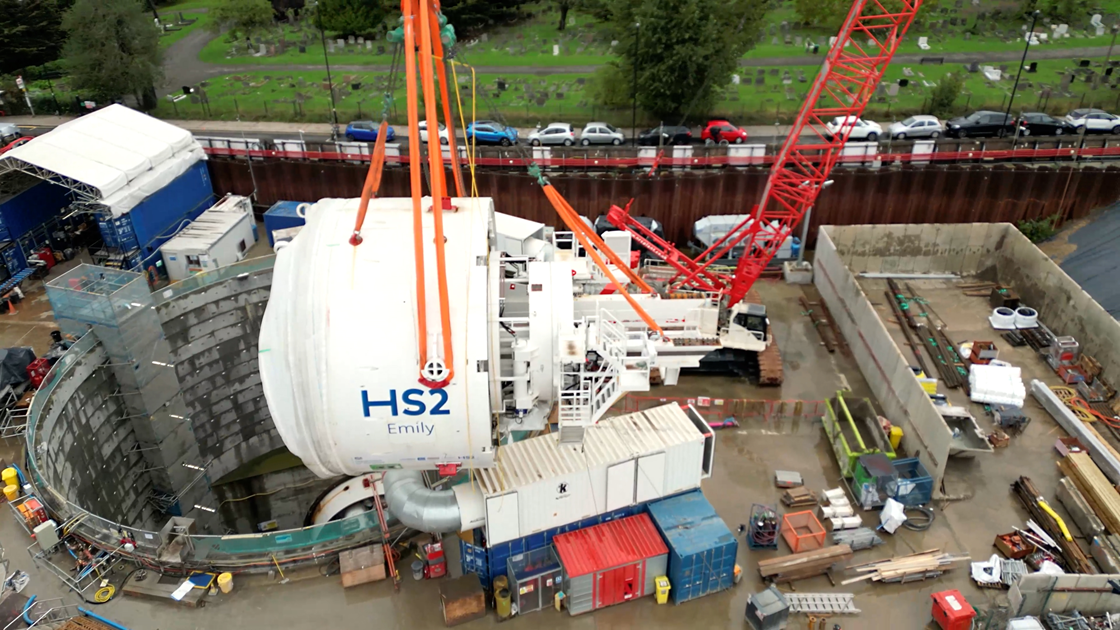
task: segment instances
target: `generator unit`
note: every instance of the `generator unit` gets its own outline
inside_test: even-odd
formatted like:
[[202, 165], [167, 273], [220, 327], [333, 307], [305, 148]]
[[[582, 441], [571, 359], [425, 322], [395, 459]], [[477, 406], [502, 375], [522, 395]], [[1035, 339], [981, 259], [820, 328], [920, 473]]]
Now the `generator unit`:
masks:
[[242, 260], [255, 241], [254, 222], [251, 203], [247, 197], [227, 195], [224, 199], [208, 210], [160, 248], [169, 279], [173, 282], [181, 281], [195, 274], [216, 269]]

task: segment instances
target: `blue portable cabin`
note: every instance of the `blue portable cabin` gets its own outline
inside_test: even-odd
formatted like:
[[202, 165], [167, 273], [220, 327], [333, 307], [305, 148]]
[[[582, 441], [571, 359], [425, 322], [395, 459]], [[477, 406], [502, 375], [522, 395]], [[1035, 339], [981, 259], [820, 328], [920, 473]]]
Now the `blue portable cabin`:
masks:
[[298, 215], [297, 208], [305, 202], [291, 201], [278, 201], [265, 212], [263, 218], [265, 229], [268, 236], [270, 248], [274, 245], [273, 231], [305, 225], [305, 218]]
[[738, 545], [736, 538], [699, 489], [648, 504], [648, 513], [669, 547], [669, 577], [672, 600], [677, 604], [730, 588], [733, 584]]

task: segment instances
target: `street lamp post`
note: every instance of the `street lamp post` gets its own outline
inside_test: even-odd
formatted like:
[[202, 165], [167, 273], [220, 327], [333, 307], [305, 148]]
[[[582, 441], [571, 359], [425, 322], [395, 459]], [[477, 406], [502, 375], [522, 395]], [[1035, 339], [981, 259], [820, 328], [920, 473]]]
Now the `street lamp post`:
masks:
[[1112, 52], [1116, 41], [1117, 35], [1120, 31], [1120, 24], [1113, 24], [1112, 28], [1111, 26], [1112, 37], [1109, 49], [1106, 57], [1105, 66], [1108, 66], [1110, 62]]
[[637, 84], [638, 68], [638, 57], [640, 42], [640, 22], [636, 22], [635, 25], [636, 32], [634, 49], [633, 70], [632, 93], [632, 145], [636, 146], [637, 142], [636, 115]]
[[1025, 46], [1018, 71], [1008, 103], [1005, 118], [1005, 123], [1010, 116], [1019, 81], [1021, 76], [1034, 32], [1034, 28], [1037, 20], [1041, 12], [1036, 9], [1032, 14], [1032, 21], [1025, 38]]
[[320, 8], [318, 2], [314, 4], [316, 11], [316, 24], [320, 32], [325, 64], [331, 103], [332, 125], [331, 140], [334, 141], [338, 139], [339, 135], [339, 124], [333, 87], [326, 41], [324, 32], [321, 21]]

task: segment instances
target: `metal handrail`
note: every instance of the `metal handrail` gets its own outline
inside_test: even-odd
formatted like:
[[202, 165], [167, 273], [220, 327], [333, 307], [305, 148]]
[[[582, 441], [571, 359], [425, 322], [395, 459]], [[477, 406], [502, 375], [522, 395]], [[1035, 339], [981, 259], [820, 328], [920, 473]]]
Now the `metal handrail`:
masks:
[[[40, 462], [48, 453], [43, 436], [50, 436], [63, 405], [53, 404], [57, 388], [79, 367], [88, 365], [87, 360], [107, 361], [95, 336], [87, 333], [79, 339], [56, 363], [47, 374], [30, 407], [25, 435], [27, 458], [26, 480], [32, 487], [32, 494], [62, 521], [73, 522], [70, 531], [103, 551], [114, 552], [122, 558], [140, 560], [155, 566], [162, 566], [157, 551], [163, 541], [158, 533], [111, 521], [91, 513], [68, 499], [63, 489], [56, 488], [48, 481]], [[232, 570], [260, 569], [267, 570], [274, 558], [279, 563], [316, 561], [340, 550], [376, 540], [380, 529], [375, 516], [368, 513], [314, 526], [256, 534], [232, 535], [190, 535], [195, 549], [206, 549], [206, 562], [199, 562], [182, 568], [228, 568]], [[252, 275], [272, 268], [274, 256], [250, 259], [190, 278], [157, 291], [152, 297], [157, 306], [220, 282]], [[135, 550], [126, 554], [121, 548], [120, 531], [128, 531], [136, 541]], [[13, 516], [22, 523], [22, 517], [16, 512]]]

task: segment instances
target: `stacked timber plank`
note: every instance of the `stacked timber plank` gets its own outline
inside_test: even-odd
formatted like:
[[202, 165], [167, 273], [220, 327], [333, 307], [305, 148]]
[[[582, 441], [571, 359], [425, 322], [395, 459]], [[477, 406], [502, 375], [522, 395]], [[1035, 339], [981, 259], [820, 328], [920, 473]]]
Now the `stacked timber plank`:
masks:
[[867, 580], [883, 582], [906, 582], [938, 576], [957, 562], [971, 558], [966, 554], [959, 555], [942, 553], [939, 548], [915, 554], [871, 562], [848, 568], [865, 575], [842, 581], [844, 585]]
[[1070, 478], [1100, 519], [1108, 531], [1114, 534], [1120, 534], [1120, 494], [1110, 483], [1108, 479], [1092, 460], [1088, 453], [1072, 453], [1059, 461], [1059, 467]]
[[760, 575], [768, 581], [777, 583], [793, 581], [812, 577], [826, 573], [834, 564], [848, 561], [853, 555], [851, 547], [845, 544], [821, 548], [785, 556], [763, 560], [758, 563]]

